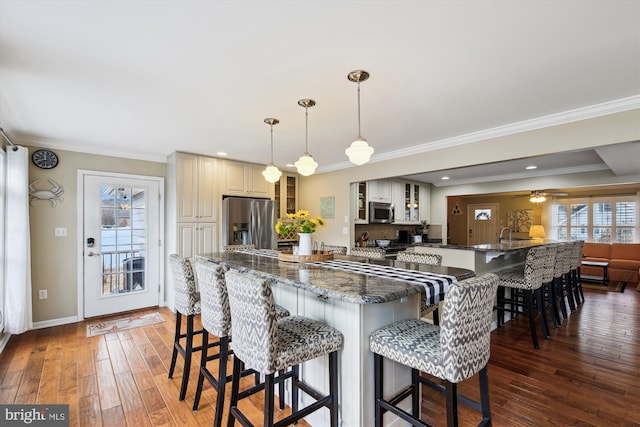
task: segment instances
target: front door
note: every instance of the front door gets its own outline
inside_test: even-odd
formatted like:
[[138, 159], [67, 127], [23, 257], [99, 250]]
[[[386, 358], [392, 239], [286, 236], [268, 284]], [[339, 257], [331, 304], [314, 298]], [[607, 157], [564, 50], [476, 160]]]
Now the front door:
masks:
[[468, 205], [467, 222], [467, 227], [468, 231], [467, 242], [470, 245], [496, 243], [497, 237], [498, 204], [472, 204]]
[[92, 317], [160, 305], [160, 300], [160, 179], [151, 177], [132, 178], [128, 175], [104, 175], [83, 173], [83, 214], [84, 312], [84, 317]]

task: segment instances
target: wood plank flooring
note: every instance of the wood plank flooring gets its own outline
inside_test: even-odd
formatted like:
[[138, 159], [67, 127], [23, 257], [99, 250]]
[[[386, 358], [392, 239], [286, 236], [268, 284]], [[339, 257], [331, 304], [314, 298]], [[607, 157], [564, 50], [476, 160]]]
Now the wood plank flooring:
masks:
[[[560, 328], [552, 331], [550, 340], [542, 340], [539, 351], [532, 348], [526, 319], [517, 319], [492, 333], [491, 358], [489, 369], [491, 409], [495, 426], [640, 426], [640, 292], [630, 289], [623, 293], [585, 290], [586, 300]], [[206, 384], [198, 412], [192, 410], [198, 360], [194, 362], [186, 400], [181, 402], [177, 399], [182, 370], [180, 359], [173, 379], [167, 379], [173, 336], [174, 316], [168, 309], [159, 309], [166, 322], [122, 332], [86, 338], [86, 322], [31, 331], [11, 338], [0, 358], [0, 403], [65, 403], [70, 405], [70, 426], [209, 426], [212, 422], [216, 392]], [[426, 388], [423, 392], [422, 419], [437, 426], [445, 426], [444, 397]], [[250, 414], [254, 423], [261, 425], [261, 393], [242, 406]], [[460, 405], [460, 426], [475, 426], [479, 420], [478, 413]], [[473, 398], [479, 398], [476, 377], [459, 385], [460, 392]], [[279, 419], [289, 412], [276, 410]]]

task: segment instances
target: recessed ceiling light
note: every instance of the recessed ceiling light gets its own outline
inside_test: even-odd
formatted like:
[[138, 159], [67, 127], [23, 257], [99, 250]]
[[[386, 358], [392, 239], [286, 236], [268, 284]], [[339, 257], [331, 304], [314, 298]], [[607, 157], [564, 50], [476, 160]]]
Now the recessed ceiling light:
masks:
[[288, 163], [287, 165], [286, 163], [286, 167], [294, 167], [296, 166], [292, 163]]
[[533, 165], [530, 165], [525, 168], [526, 170], [530, 170], [537, 169], [537, 166]]
[[220, 156], [227, 156], [229, 155], [225, 152], [221, 152], [223, 151], [215, 153]]
[[441, 177], [441, 180], [448, 180], [451, 178], [448, 176], [445, 176]]

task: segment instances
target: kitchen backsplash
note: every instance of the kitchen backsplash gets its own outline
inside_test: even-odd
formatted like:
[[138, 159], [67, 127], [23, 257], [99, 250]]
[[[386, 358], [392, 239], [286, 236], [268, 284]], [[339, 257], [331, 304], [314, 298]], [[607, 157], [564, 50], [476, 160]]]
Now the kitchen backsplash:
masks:
[[[400, 230], [408, 230], [406, 231], [421, 233], [422, 229], [418, 226], [404, 226], [389, 224], [355, 224], [355, 236], [356, 238], [366, 231], [369, 235], [369, 241], [382, 240], [382, 239], [397, 240], [398, 238], [396, 232]], [[428, 234], [429, 238], [442, 239], [442, 225], [429, 225], [429, 230]]]

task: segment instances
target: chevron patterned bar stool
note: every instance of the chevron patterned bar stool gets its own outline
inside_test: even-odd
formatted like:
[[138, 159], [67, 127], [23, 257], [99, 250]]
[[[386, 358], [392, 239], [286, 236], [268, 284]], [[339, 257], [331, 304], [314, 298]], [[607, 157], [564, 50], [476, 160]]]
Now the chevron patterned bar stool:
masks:
[[[524, 269], [518, 268], [508, 270], [497, 273], [499, 280], [499, 285], [502, 289], [498, 294], [497, 303], [495, 308], [499, 311], [498, 316], [498, 323], [502, 324], [501, 320], [506, 309], [505, 306], [510, 304], [510, 312], [515, 308], [518, 313], [525, 311], [528, 316], [531, 336], [535, 350], [539, 348], [535, 323], [536, 312], [540, 311], [535, 307], [543, 307], [542, 280], [544, 269], [544, 264], [547, 252], [547, 246], [537, 246], [529, 249], [525, 258]], [[548, 328], [546, 320], [546, 316], [540, 314], [539, 319], [544, 338], [548, 337]], [[503, 297], [505, 288], [510, 288], [512, 297], [509, 299]], [[518, 298], [513, 297], [514, 293], [519, 294], [523, 293], [525, 302], [521, 303]]]
[[[172, 378], [175, 370], [178, 354], [182, 355], [184, 359], [183, 372], [179, 395], [179, 400], [184, 400], [186, 395], [193, 353], [202, 350], [202, 345], [194, 347], [193, 341], [195, 335], [202, 334], [203, 330], [194, 330], [194, 317], [200, 314], [201, 308], [200, 295], [198, 291], [192, 265], [189, 259], [173, 254], [169, 256], [174, 282], [176, 320], [172, 356], [168, 377]], [[186, 333], [182, 333], [182, 316], [186, 316]], [[219, 345], [219, 342], [207, 344], [212, 347]], [[180, 341], [185, 339], [185, 345]]]
[[235, 251], [248, 250], [255, 249], [255, 245], [251, 244], [247, 244], [245, 245], [228, 245], [224, 246], [223, 251], [226, 252], [231, 252]]
[[328, 251], [332, 251], [335, 255], [346, 255], [347, 253], [347, 247], [345, 246], [325, 245], [324, 246], [324, 250]]
[[[252, 275], [231, 270], [225, 274], [229, 299], [232, 322], [233, 347], [235, 356], [228, 427], [232, 427], [236, 419], [244, 426], [252, 425], [238, 407], [239, 395], [239, 373], [244, 365], [265, 375], [264, 382], [264, 426], [274, 426], [274, 372], [292, 367], [287, 374], [292, 379], [292, 414], [276, 423], [280, 426], [294, 424], [305, 416], [323, 407], [327, 407], [330, 413], [331, 427], [338, 427], [338, 351], [343, 347], [343, 336], [341, 332], [320, 322], [301, 316], [289, 316], [277, 322], [273, 293], [267, 280]], [[329, 395], [322, 395], [298, 378], [298, 365], [304, 362], [328, 354], [329, 362]], [[298, 410], [298, 388], [316, 400], [305, 408]]]
[[[558, 245], [554, 244], [547, 244], [547, 253], [544, 261], [542, 278], [543, 294], [546, 294], [546, 300], [549, 306], [552, 319], [555, 328], [557, 328], [561, 325], [561, 321], [556, 302], [556, 298], [554, 284], [554, 272]], [[540, 315], [545, 316], [545, 306], [543, 305], [538, 307]]]
[[[397, 253], [397, 261], [418, 263], [420, 264], [441, 266], [442, 260], [442, 256], [437, 254], [401, 251]], [[420, 316], [423, 317], [432, 312], [433, 321], [434, 325], [439, 325], [439, 304], [426, 305], [426, 294], [422, 293], [421, 303], [420, 310], [421, 308]]]
[[583, 256], [584, 246], [584, 240], [573, 241], [571, 264], [571, 268], [570, 275], [572, 287], [574, 293], [574, 297], [577, 304], [581, 304], [584, 300], [584, 295], [583, 291], [582, 284], [579, 279], [578, 271], [580, 267]]
[[384, 249], [371, 247], [351, 247], [350, 255], [354, 256], [365, 257], [375, 259], [385, 259], [386, 253]]
[[[220, 352], [213, 354], [208, 354], [206, 346], [201, 353], [200, 370], [193, 407], [197, 411], [205, 377], [217, 392], [214, 420], [213, 427], [220, 427], [222, 423], [226, 383], [231, 380], [231, 375], [227, 376], [227, 364], [228, 356], [234, 353], [228, 348], [231, 341], [231, 317], [228, 296], [225, 281], [225, 273], [228, 269], [223, 266], [206, 261], [202, 259], [197, 259], [195, 265], [201, 296], [201, 319], [203, 326], [203, 342], [208, 342], [209, 333], [218, 337], [220, 344]], [[207, 362], [218, 360], [218, 379], [207, 367]], [[276, 306], [276, 316], [279, 320], [290, 315], [288, 311], [280, 306]], [[280, 409], [284, 408], [284, 383], [280, 381]], [[256, 385], [259, 384], [259, 375], [256, 371], [246, 370], [242, 372], [242, 376], [256, 374]]]
[[571, 311], [574, 312], [577, 308], [572, 287], [571, 275], [572, 261], [574, 242], [572, 241], [564, 242], [565, 246], [565, 251], [563, 255], [563, 268], [562, 295], [565, 297]]
[[563, 320], [568, 318], [568, 310], [564, 298], [563, 287], [564, 257], [565, 251], [569, 249], [565, 242], [560, 242], [556, 245], [557, 251], [554, 266], [554, 293], [556, 309], [556, 312], [561, 313]]
[[[384, 413], [391, 412], [414, 426], [428, 426], [420, 418], [420, 383], [446, 394], [447, 426], [458, 426], [457, 400], [481, 412], [483, 420], [477, 425], [484, 426], [491, 425], [487, 366], [490, 354], [490, 336], [493, 306], [498, 284], [498, 277], [490, 272], [481, 276], [452, 283], [447, 291], [443, 305], [441, 326], [437, 326], [415, 319], [400, 321], [374, 331], [370, 336], [370, 350], [374, 353], [375, 427], [382, 427]], [[412, 371], [412, 383], [393, 397], [384, 399], [384, 358], [410, 367]], [[475, 375], [479, 372], [480, 388], [480, 404], [457, 393], [457, 384]], [[412, 414], [397, 406], [402, 400], [412, 396]], [[421, 371], [445, 381], [443, 386], [421, 376]]]

